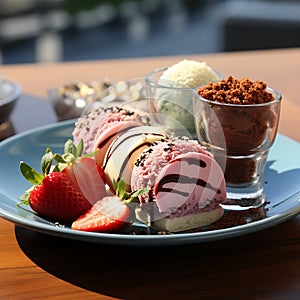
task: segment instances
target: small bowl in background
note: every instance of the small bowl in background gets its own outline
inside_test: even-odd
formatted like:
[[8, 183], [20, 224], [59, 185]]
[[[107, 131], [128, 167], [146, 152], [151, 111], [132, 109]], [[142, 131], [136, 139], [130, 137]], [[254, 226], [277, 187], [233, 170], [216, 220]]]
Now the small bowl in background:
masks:
[[20, 97], [22, 93], [22, 89], [20, 85], [18, 83], [4, 79], [2, 79], [4, 78], [0, 79], [0, 124], [6, 122], [9, 118], [14, 108], [18, 98]]
[[131, 79], [117, 82], [106, 89], [95, 97], [94, 101], [89, 104], [85, 109], [82, 114], [86, 114], [93, 109], [100, 107], [108, 107], [117, 106], [129, 109], [135, 109], [141, 111], [148, 112], [148, 103], [145, 90], [146, 86], [145, 78], [138, 78], [136, 79]]

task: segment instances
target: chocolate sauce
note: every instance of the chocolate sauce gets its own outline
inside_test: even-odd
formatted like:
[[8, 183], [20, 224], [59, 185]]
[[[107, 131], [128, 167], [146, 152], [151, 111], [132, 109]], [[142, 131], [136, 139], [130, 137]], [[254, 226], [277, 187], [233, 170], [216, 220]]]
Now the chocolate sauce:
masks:
[[135, 152], [139, 149], [145, 146], [149, 146], [148, 147], [152, 145], [152, 143], [148, 142], [144, 142], [144, 143], [139, 145], [139, 146], [135, 148], [130, 152], [129, 153], [125, 159], [124, 159], [121, 167], [119, 172], [119, 176], [117, 180], [118, 182], [122, 177], [122, 175], [131, 157], [134, 153]]
[[185, 175], [179, 174], [169, 174], [165, 176], [164, 176], [160, 182], [159, 183], [156, 189], [156, 195], [160, 192], [164, 192], [173, 193], [181, 195], [185, 197], [189, 196], [189, 194], [175, 189], [168, 188], [164, 188], [163, 186], [168, 183], [173, 182], [187, 184], [194, 183], [199, 186], [201, 186], [205, 188], [208, 188], [219, 194], [221, 194], [221, 193], [220, 189], [214, 187], [209, 183], [199, 178], [192, 178]]
[[[171, 182], [182, 183], [186, 184], [195, 182], [196, 185], [208, 188], [221, 195], [221, 191], [202, 179], [198, 178], [193, 178], [180, 174], [169, 174], [165, 176], [164, 176], [160, 182], [159, 183], [156, 189], [156, 194], [160, 192], [167, 192], [174, 193], [187, 197], [188, 193], [169, 188], [164, 188], [163, 186], [168, 183]], [[207, 163], [203, 160], [192, 157], [179, 157], [175, 159], [174, 158], [173, 163], [177, 161], [186, 161], [189, 165], [193, 165], [200, 166], [200, 168], [205, 168], [207, 167]]]
[[[96, 147], [100, 149], [105, 146], [105, 145], [110, 139], [116, 135], [117, 134], [113, 134], [111, 135], [101, 142], [101, 143]], [[137, 126], [130, 126], [132, 127], [127, 127], [123, 129], [118, 131], [118, 134], [122, 133], [126, 131], [135, 127]]]
[[200, 159], [200, 160], [196, 158], [178, 157], [180, 158], [176, 158], [171, 162], [180, 161], [185, 161], [190, 165], [196, 165], [201, 167], [202, 168], [206, 168], [207, 166], [206, 162]]

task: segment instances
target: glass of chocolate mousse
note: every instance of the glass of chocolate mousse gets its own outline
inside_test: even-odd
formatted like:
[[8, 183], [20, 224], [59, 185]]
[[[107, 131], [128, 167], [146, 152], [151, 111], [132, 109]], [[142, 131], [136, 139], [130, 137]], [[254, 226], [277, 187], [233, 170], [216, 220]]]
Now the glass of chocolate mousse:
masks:
[[195, 124], [199, 142], [209, 148], [224, 171], [227, 188], [227, 200], [226, 207], [232, 209], [246, 209], [261, 206], [265, 201], [265, 195], [263, 189], [263, 179], [268, 153], [276, 137], [280, 112], [281, 94], [272, 88], [267, 86], [265, 82], [259, 80], [253, 81], [247, 78], [239, 80], [229, 76], [217, 82], [204, 86], [194, 90], [194, 108]]

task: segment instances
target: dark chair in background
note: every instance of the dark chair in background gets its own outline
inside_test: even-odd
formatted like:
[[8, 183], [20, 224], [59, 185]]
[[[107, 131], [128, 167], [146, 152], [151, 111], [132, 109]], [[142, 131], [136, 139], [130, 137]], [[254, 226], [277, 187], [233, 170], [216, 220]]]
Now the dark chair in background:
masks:
[[226, 1], [220, 9], [220, 21], [221, 51], [253, 50], [277, 48], [296, 47], [300, 47], [300, 1], [291, 1], [287, 0], [283, 1], [232, 1]]

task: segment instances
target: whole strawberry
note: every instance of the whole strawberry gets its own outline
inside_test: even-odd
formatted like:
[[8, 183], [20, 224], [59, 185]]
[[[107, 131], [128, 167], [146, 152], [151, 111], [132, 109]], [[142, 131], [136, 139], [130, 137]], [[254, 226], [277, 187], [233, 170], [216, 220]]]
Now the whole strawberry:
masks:
[[81, 142], [76, 148], [71, 140], [68, 140], [65, 145], [65, 153], [62, 155], [52, 153], [51, 149], [47, 149], [45, 155], [42, 157], [41, 164], [42, 173], [40, 173], [24, 162], [20, 162], [20, 169], [23, 175], [33, 186], [24, 193], [20, 198], [23, 204], [29, 204], [32, 209], [39, 215], [49, 220], [65, 223], [72, 222], [91, 208], [93, 204], [106, 195], [106, 191], [103, 171], [101, 167], [97, 165], [93, 157], [81, 157], [82, 147]]
[[91, 206], [90, 202], [86, 199], [76, 186], [72, 185], [69, 179], [65, 173], [57, 172], [50, 172], [42, 181], [42, 182], [33, 189], [30, 194], [29, 201], [31, 208], [41, 216], [47, 219], [60, 222], [70, 222], [77, 218], [80, 215], [86, 212]]

